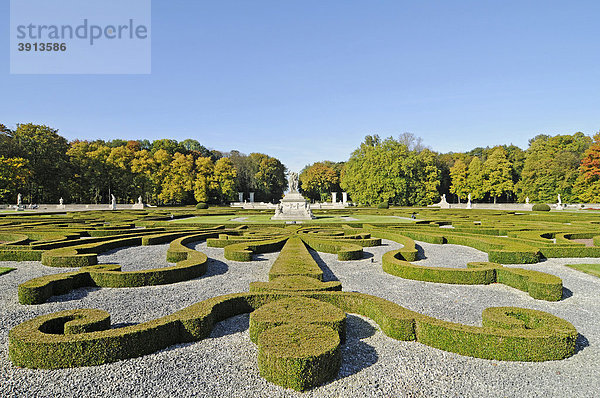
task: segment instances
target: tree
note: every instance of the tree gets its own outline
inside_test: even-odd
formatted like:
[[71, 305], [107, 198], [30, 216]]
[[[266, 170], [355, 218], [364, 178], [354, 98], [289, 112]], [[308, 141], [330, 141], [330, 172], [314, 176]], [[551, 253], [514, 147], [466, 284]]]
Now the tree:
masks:
[[236, 171], [230, 159], [226, 157], [218, 159], [215, 164], [214, 173], [214, 178], [218, 186], [218, 202], [223, 203], [235, 199], [235, 183]]
[[487, 192], [486, 191], [484, 185], [484, 178], [481, 161], [478, 157], [474, 157], [471, 161], [468, 168], [467, 179], [467, 185], [469, 193], [471, 193], [471, 198], [474, 200], [478, 200], [483, 198]]
[[554, 202], [557, 198], [560, 193], [563, 201], [568, 202], [574, 199], [572, 189], [579, 174], [578, 170], [580, 162], [585, 152], [591, 144], [591, 138], [579, 132], [572, 135], [557, 135], [552, 137], [547, 135], [539, 135], [530, 140], [526, 155], [520, 182], [517, 187], [519, 194], [519, 199], [523, 200], [527, 197], [536, 202]]
[[587, 203], [600, 203], [600, 132], [599, 132], [593, 136], [594, 141], [593, 144], [587, 149], [581, 162], [578, 172], [579, 173], [574, 186], [573, 191], [579, 201]]
[[181, 203], [190, 202], [189, 197], [193, 191], [193, 186], [194, 176], [193, 172], [194, 166], [194, 160], [192, 155], [186, 155], [176, 152], [173, 157], [163, 182], [161, 191], [159, 195], [159, 199], [171, 203]]
[[31, 176], [31, 173], [27, 166], [27, 160], [20, 158], [5, 158], [4, 156], [0, 156], [0, 201], [5, 201], [9, 202], [17, 198], [19, 188], [25, 186], [29, 177]]
[[16, 150], [16, 156], [27, 159], [32, 177], [28, 179], [29, 183], [25, 190], [32, 202], [56, 202], [66, 188], [69, 175], [68, 160], [66, 155], [69, 145], [66, 139], [58, 135], [58, 130], [42, 125], [30, 124], [18, 124], [16, 130], [11, 134]]
[[450, 169], [450, 173], [452, 184], [450, 188], [450, 192], [456, 195], [460, 204], [460, 199], [467, 199], [469, 192], [469, 187], [467, 177], [467, 166], [463, 161], [459, 159], [454, 164]]
[[339, 177], [334, 168], [327, 165], [322, 162], [317, 162], [309, 166], [305, 167], [300, 174], [299, 178], [300, 180], [302, 192], [310, 199], [320, 201], [325, 201], [329, 193], [333, 191], [334, 187], [339, 183]]
[[277, 159], [264, 154], [252, 153], [249, 156], [256, 166], [256, 172], [254, 175], [254, 185], [256, 189], [257, 199], [268, 202], [278, 201], [282, 198], [284, 190], [287, 188], [286, 167]]
[[417, 153], [417, 157], [416, 172], [414, 172], [415, 178], [413, 181], [413, 186], [414, 198], [412, 203], [419, 206], [426, 206], [438, 202], [440, 197], [438, 189], [440, 185], [441, 173], [436, 163], [436, 154], [426, 148]]
[[485, 192], [490, 194], [494, 199], [494, 205], [496, 202], [497, 197], [512, 191], [514, 188], [512, 180], [512, 167], [506, 156], [506, 151], [501, 147], [497, 147], [494, 150], [485, 162], [483, 166], [484, 188]]
[[213, 195], [213, 191], [219, 187], [215, 186], [214, 173], [215, 166], [210, 157], [200, 157], [196, 159], [196, 171], [194, 183], [194, 197], [197, 202], [209, 202]]
[[341, 181], [341, 187], [347, 191], [354, 200], [361, 203], [370, 204], [385, 202], [401, 205], [427, 204], [437, 200], [440, 172], [436, 165], [435, 154], [425, 149], [419, 154], [415, 151], [410, 151], [407, 146], [390, 137], [382, 141], [378, 135], [364, 137], [364, 141], [352, 154], [345, 166]]

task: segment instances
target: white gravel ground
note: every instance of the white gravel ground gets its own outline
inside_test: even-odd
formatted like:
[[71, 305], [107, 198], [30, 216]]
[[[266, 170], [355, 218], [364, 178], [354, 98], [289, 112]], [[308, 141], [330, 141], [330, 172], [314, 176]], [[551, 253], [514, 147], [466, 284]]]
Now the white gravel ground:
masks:
[[[0, 277], [0, 397], [172, 397], [294, 397], [416, 397], [420, 396], [437, 397], [596, 397], [600, 388], [600, 279], [568, 268], [562, 264], [600, 262], [600, 259], [554, 259], [537, 264], [518, 266], [555, 274], [562, 278], [569, 297], [556, 303], [534, 300], [526, 293], [498, 284], [487, 286], [447, 285], [401, 279], [384, 273], [380, 263], [382, 254], [401, 245], [384, 240], [384, 246], [365, 249], [365, 259], [339, 263], [336, 255], [312, 253], [325, 269], [327, 279], [338, 278], [346, 291], [358, 291], [383, 297], [415, 311], [447, 320], [476, 325], [481, 323], [481, 312], [485, 307], [507, 305], [538, 309], [552, 313], [573, 323], [581, 334], [578, 353], [566, 360], [537, 363], [504, 362], [471, 358], [438, 350], [418, 343], [397, 341], [387, 337], [370, 320], [354, 315], [348, 318], [348, 340], [343, 349], [344, 361], [337, 380], [304, 393], [298, 393], [270, 384], [259, 376], [256, 361], [257, 348], [248, 339], [248, 315], [237, 316], [218, 324], [211, 337], [199, 342], [174, 346], [151, 355], [100, 366], [48, 371], [15, 368], [8, 359], [7, 348], [8, 329], [35, 316], [72, 308], [101, 308], [111, 313], [113, 324], [138, 323], [166, 315], [199, 301], [218, 295], [248, 290], [249, 281], [265, 281], [277, 253], [257, 256], [257, 261], [246, 263], [225, 261], [222, 249], [207, 248], [205, 242], [195, 246], [210, 257], [208, 274], [195, 280], [170, 285], [140, 288], [113, 289], [85, 288], [57, 297], [42, 305], [24, 306], [17, 303], [17, 285], [34, 277], [69, 270], [44, 267], [38, 262], [0, 262], [0, 266], [11, 266], [18, 269]], [[100, 262], [119, 262], [128, 270], [170, 265], [165, 261], [166, 245], [120, 249], [99, 257]], [[415, 264], [443, 266], [463, 266], [469, 261], [486, 261], [487, 255], [471, 248], [453, 245], [432, 245], [418, 242], [427, 258]]]

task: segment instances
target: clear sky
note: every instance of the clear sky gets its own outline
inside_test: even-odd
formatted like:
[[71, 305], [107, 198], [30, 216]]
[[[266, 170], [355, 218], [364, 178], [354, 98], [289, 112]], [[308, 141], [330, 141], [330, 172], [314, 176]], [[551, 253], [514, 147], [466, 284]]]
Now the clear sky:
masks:
[[366, 135], [395, 136], [407, 131], [423, 138], [424, 144], [439, 152], [470, 150], [474, 147], [512, 143], [526, 149], [528, 140], [538, 134], [563, 134], [581, 131], [591, 136], [600, 129], [600, 1], [455, 0], [431, 1], [272, 0], [234, 1], [153, 0], [152, 5], [152, 73], [148, 75], [9, 75], [9, 1], [0, 0], [1, 29], [0, 42], [0, 122], [14, 128], [16, 123], [32, 122], [52, 126], [68, 139], [195, 139], [211, 149], [266, 153], [277, 157], [293, 171], [318, 160], [345, 161]]

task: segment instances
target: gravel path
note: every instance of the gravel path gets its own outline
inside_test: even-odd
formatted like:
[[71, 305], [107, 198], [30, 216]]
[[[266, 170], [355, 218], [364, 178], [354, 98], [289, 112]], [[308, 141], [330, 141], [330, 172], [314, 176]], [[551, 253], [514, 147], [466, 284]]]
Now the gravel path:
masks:
[[[101, 396], [124, 397], [223, 397], [365, 397], [405, 397], [558, 396], [594, 397], [600, 389], [600, 304], [597, 299], [600, 288], [600, 279], [562, 266], [567, 263], [598, 263], [600, 259], [553, 259], [539, 264], [518, 266], [556, 274], [563, 279], [569, 297], [556, 304], [534, 300], [526, 293], [498, 284], [487, 286], [447, 285], [401, 279], [384, 273], [380, 264], [382, 253], [402, 246], [385, 240], [383, 247], [365, 248], [365, 259], [340, 263], [335, 255], [312, 252], [330, 279], [338, 278], [346, 291], [358, 291], [386, 298], [415, 311], [447, 320], [476, 325], [481, 323], [481, 311], [486, 307], [507, 305], [538, 309], [552, 313], [573, 323], [584, 337], [579, 340], [580, 351], [567, 360], [538, 363], [507, 362], [476, 359], [442, 351], [418, 343], [397, 341], [387, 337], [368, 319], [354, 315], [348, 316], [348, 342], [343, 346], [344, 360], [338, 379], [305, 393], [298, 393], [270, 384], [259, 376], [256, 361], [257, 350], [248, 337], [248, 315], [241, 315], [219, 323], [209, 338], [193, 343], [173, 346], [151, 355], [100, 366], [47, 371], [15, 368], [7, 358], [7, 335], [10, 328], [37, 315], [75, 308], [99, 308], [107, 310], [116, 324], [137, 323], [163, 316], [194, 303], [217, 295], [248, 290], [249, 281], [268, 280], [268, 271], [278, 253], [261, 255], [251, 263], [224, 261], [223, 249], [207, 248], [205, 242], [192, 246], [208, 255], [210, 259], [208, 274], [200, 278], [172, 285], [125, 289], [95, 288], [79, 289], [38, 306], [24, 306], [17, 303], [16, 285], [34, 277], [69, 270], [44, 267], [38, 262], [0, 262], [0, 266], [10, 266], [18, 269], [0, 277], [0, 397], [94, 397]], [[164, 260], [168, 244], [120, 249], [99, 257], [100, 262], [120, 262], [125, 270], [171, 265]], [[452, 245], [434, 245], [418, 242], [427, 258], [414, 263], [429, 265], [463, 266], [469, 261], [484, 261], [488, 255], [473, 249]]]

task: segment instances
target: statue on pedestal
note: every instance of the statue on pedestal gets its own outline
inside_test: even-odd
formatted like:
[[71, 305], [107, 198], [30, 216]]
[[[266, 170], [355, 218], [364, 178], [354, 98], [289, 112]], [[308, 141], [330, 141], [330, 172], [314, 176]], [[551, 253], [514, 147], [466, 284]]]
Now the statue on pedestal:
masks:
[[288, 178], [288, 183], [290, 191], [291, 192], [298, 192], [299, 178], [298, 174], [294, 172], [290, 172]]

